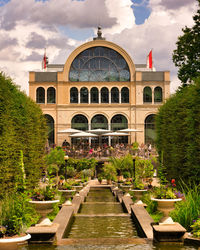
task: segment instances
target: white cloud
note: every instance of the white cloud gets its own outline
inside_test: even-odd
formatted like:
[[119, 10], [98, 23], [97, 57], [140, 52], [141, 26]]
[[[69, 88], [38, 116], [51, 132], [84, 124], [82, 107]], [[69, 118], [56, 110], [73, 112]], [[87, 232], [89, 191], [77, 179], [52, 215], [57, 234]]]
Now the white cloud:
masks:
[[132, 3], [131, 0], [125, 0], [121, 1], [117, 0], [105, 0], [105, 2], [109, 12], [109, 16], [117, 19], [117, 23], [110, 28], [106, 29], [105, 28], [105, 33], [112, 34], [119, 33], [123, 31], [123, 30], [127, 28], [131, 29], [135, 23], [135, 18], [133, 14], [133, 10], [131, 8]]

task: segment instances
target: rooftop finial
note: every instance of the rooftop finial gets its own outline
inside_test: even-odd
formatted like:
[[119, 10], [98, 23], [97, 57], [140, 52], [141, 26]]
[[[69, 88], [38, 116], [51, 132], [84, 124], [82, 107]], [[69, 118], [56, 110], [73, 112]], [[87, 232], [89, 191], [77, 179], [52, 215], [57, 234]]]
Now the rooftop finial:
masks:
[[97, 32], [98, 38], [102, 38], [102, 33], [101, 28], [102, 27], [98, 26], [98, 31]]
[[102, 37], [102, 31], [100, 26], [98, 26], [97, 35], [98, 36], [92, 39], [95, 40], [104, 40], [106, 39]]

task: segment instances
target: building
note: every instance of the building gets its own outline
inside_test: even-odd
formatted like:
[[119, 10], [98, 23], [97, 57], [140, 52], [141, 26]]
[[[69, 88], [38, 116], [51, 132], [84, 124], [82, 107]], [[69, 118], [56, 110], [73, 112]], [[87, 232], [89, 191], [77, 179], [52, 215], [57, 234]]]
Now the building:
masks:
[[[120, 138], [123, 142], [132, 142], [136, 141], [140, 143], [153, 143], [155, 138], [155, 114], [160, 106], [170, 94], [170, 71], [156, 71], [151, 68], [147, 68], [147, 64], [135, 64], [128, 53], [122, 48], [116, 44], [105, 40], [102, 36], [100, 27], [98, 30], [98, 36], [91, 41], [83, 44], [74, 50], [67, 59], [65, 65], [51, 64], [47, 64], [47, 70], [39, 72], [33, 71], [29, 72], [29, 94], [31, 98], [39, 104], [44, 113], [47, 118], [50, 130], [49, 135], [50, 142], [60, 146], [65, 139], [71, 144], [71, 139], [67, 133], [59, 133], [66, 128], [74, 128], [82, 130], [101, 128], [113, 130], [118, 130], [126, 128], [134, 128], [142, 130], [142, 132], [131, 132], [129, 137], [125, 136]], [[110, 144], [111, 139], [106, 136], [103, 140]]]

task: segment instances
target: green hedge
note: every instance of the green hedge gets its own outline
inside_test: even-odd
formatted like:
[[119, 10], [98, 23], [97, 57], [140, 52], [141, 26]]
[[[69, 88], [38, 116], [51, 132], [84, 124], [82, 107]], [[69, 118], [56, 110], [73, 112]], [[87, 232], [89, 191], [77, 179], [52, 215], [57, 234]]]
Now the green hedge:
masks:
[[37, 183], [40, 176], [41, 170], [44, 165], [44, 147], [47, 137], [47, 132], [46, 121], [39, 106], [36, 104], [28, 97], [18, 89], [11, 80], [2, 73], [0, 73], [0, 146], [0, 183], [1, 189], [0, 193], [7, 191], [13, 192], [12, 191], [15, 187], [21, 172], [21, 165], [20, 150], [23, 150], [23, 158], [26, 175], [27, 185], [33, 186]]
[[200, 169], [200, 79], [196, 79], [194, 83], [181, 88], [170, 98], [166, 102], [160, 109], [156, 117], [156, 126], [157, 138], [156, 143], [159, 154], [167, 175], [167, 179], [175, 178], [178, 179], [183, 179], [186, 184], [192, 181], [199, 183]]

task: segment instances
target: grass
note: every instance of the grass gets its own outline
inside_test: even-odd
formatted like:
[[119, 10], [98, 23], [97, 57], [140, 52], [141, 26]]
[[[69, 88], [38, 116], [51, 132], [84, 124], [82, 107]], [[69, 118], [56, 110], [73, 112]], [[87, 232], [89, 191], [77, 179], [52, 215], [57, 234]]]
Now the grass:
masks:
[[170, 214], [173, 220], [179, 223], [189, 231], [191, 231], [191, 227], [190, 227], [193, 223], [193, 221], [197, 219], [200, 214], [200, 186], [195, 184], [191, 185], [191, 184], [187, 186], [186, 184], [182, 183], [181, 190], [185, 195], [185, 201], [177, 202], [175, 205], [175, 210], [173, 210]]

